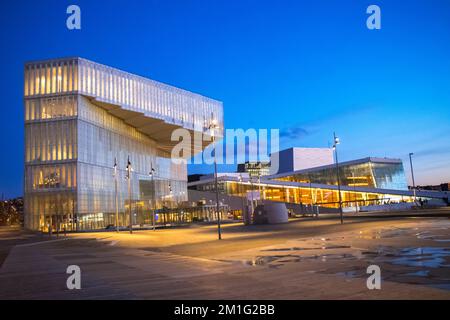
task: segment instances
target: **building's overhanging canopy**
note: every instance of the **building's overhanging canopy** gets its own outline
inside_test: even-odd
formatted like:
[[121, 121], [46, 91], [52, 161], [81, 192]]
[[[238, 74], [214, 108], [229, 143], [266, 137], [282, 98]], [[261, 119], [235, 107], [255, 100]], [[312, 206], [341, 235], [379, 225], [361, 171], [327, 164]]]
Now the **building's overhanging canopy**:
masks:
[[[108, 103], [92, 97], [88, 97], [92, 103], [104, 109], [116, 117], [121, 119], [126, 123], [134, 127], [139, 131], [143, 133], [156, 142], [158, 148], [169, 153], [180, 141], [172, 141], [172, 134], [174, 130], [182, 128], [188, 131], [191, 137], [191, 156], [201, 152], [210, 144], [212, 143], [212, 139], [208, 132], [204, 132], [202, 140], [203, 141], [194, 143], [194, 134], [199, 132], [191, 128], [187, 128], [181, 123], [171, 123], [157, 116], [151, 117], [141, 112], [129, 110], [115, 104]], [[218, 139], [223, 138], [218, 135]]]

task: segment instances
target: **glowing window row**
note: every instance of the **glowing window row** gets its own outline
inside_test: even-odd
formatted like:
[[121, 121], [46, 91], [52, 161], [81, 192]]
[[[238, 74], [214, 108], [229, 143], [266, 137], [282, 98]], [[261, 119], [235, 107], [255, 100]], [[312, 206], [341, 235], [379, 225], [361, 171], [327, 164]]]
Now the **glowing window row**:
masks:
[[41, 120], [62, 118], [69, 117], [73, 117], [77, 115], [77, 100], [76, 96], [64, 96], [60, 97], [47, 98], [35, 99], [26, 99], [25, 104], [25, 121]]
[[25, 127], [25, 159], [27, 163], [34, 162], [57, 161], [77, 159], [77, 133], [76, 120], [68, 120], [66, 121], [61, 121], [37, 123], [28, 123]]
[[52, 94], [77, 91], [78, 89], [78, 83], [77, 60], [69, 60], [67, 61], [57, 61], [33, 64], [29, 64], [25, 66], [24, 83], [24, 95], [27, 96]]
[[27, 191], [32, 191], [50, 189], [56, 189], [75, 188], [77, 184], [77, 180], [76, 163], [75, 162], [71, 163], [62, 164], [54, 165], [30, 166], [26, 166], [26, 181]]

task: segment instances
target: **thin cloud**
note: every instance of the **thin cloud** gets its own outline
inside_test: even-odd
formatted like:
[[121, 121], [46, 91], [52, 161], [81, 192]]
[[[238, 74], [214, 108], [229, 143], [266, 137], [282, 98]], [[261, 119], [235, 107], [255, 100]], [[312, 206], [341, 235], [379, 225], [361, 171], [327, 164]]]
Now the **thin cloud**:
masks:
[[285, 128], [280, 130], [280, 137], [281, 139], [285, 139], [294, 140], [302, 138], [308, 135], [310, 133], [306, 129], [301, 127], [295, 126], [296, 127]]

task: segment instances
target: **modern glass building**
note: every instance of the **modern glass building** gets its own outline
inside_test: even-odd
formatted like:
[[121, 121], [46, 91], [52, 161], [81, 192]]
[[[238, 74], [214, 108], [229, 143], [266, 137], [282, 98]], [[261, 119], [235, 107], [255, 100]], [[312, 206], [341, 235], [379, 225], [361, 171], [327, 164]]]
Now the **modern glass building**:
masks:
[[[339, 163], [339, 177], [341, 185], [353, 187], [367, 187], [383, 189], [404, 190], [408, 190], [406, 178], [402, 162], [400, 159], [378, 158], [369, 157], [361, 159]], [[314, 183], [328, 185], [337, 185], [337, 177], [335, 164], [317, 167], [270, 176], [269, 179], [306, 183]]]
[[[25, 226], [34, 230], [47, 230], [50, 225], [53, 230], [86, 230], [102, 228], [108, 225], [115, 225], [117, 206], [119, 213], [119, 225], [126, 226], [130, 224], [128, 211], [132, 212], [132, 224], [152, 223], [151, 210], [155, 208], [170, 207], [187, 200], [187, 164], [171, 161], [171, 150], [178, 141], [172, 141], [171, 136], [175, 129], [184, 128], [191, 134], [205, 134], [206, 127], [214, 120], [223, 129], [223, 106], [221, 102], [187, 91], [77, 57], [26, 63], [25, 68], [24, 94], [25, 116]], [[211, 142], [206, 139], [193, 149], [194, 154]], [[131, 179], [127, 179], [126, 167], [129, 159], [132, 168]], [[117, 176], [113, 175], [115, 162], [117, 166]], [[153, 167], [154, 175], [148, 175]]]
[[[263, 176], [260, 180], [246, 177], [239, 177], [224, 174], [219, 178], [218, 189], [223, 194], [248, 198], [257, 191], [261, 199], [288, 203], [293, 204], [314, 205], [331, 208], [339, 208], [339, 192], [335, 164], [332, 164], [273, 175]], [[408, 190], [402, 161], [397, 159], [379, 158], [370, 157], [357, 160], [339, 163], [339, 171], [342, 206], [347, 207], [365, 206], [373, 204], [388, 203], [411, 202], [414, 198], [412, 192]], [[204, 192], [213, 192], [215, 188], [213, 176], [197, 181], [193, 181], [188, 184], [188, 189]], [[426, 196], [430, 196], [427, 192]]]
[[[279, 202], [284, 202], [290, 204], [296, 204], [320, 206], [326, 208], [339, 208], [339, 194], [338, 187], [333, 185], [273, 180], [265, 178], [260, 180], [245, 178], [240, 179], [233, 177], [221, 176], [218, 182], [219, 192], [226, 195], [242, 197], [246, 199], [252, 199], [253, 196], [263, 200]], [[343, 207], [352, 207], [386, 203], [412, 202], [414, 197], [411, 191], [403, 190], [382, 189], [367, 187], [359, 187], [341, 186], [341, 197]], [[215, 191], [214, 179], [210, 178], [188, 183], [188, 188], [191, 190], [210, 193]], [[256, 192], [260, 196], [255, 196]]]

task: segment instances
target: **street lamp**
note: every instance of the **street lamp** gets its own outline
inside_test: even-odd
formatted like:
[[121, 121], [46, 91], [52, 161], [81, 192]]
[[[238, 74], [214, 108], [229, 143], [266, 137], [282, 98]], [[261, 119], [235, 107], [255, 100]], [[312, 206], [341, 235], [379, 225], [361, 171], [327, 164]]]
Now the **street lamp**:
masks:
[[126, 169], [127, 173], [126, 177], [128, 181], [128, 186], [129, 204], [129, 211], [130, 229], [130, 234], [134, 233], [133, 232], [132, 227], [132, 217], [131, 198], [131, 176], [132, 168], [130, 160], [130, 158], [128, 155], [128, 159]]
[[239, 193], [240, 195], [242, 191], [242, 197], [241, 195], [242, 203], [242, 214], [244, 225], [248, 224], [247, 223], [247, 219], [245, 209], [244, 199], [244, 195], [245, 187], [244, 189], [242, 185], [243, 179], [242, 174], [239, 174], [238, 180], [239, 182]]
[[118, 203], [118, 190], [117, 171], [117, 160], [115, 157], [114, 164], [114, 174], [113, 174], [115, 182], [115, 202], [116, 220], [116, 231], [119, 232], [119, 222]]
[[219, 200], [218, 179], [217, 165], [216, 148], [216, 143], [215, 130], [219, 129], [217, 122], [214, 118], [208, 127], [211, 133], [212, 139], [213, 137], [214, 155], [214, 165], [215, 179], [216, 199], [218, 230], [218, 239], [220, 240], [222, 239], [221, 232], [220, 209]]
[[410, 165], [412, 179], [413, 187], [414, 201], [416, 201], [416, 190], [415, 185], [414, 172], [413, 167], [412, 156], [415, 154], [413, 153], [409, 153]]
[[151, 176], [152, 188], [153, 188], [152, 193], [152, 200], [151, 200], [153, 208], [151, 208], [152, 212], [153, 220], [152, 218], [153, 226], [153, 231], [157, 230], [156, 229], [155, 223], [155, 219], [156, 195], [155, 197], [156, 189], [154, 183], [154, 176], [156, 172], [156, 171], [153, 167], [152, 161], [151, 163], [151, 168], [149, 174], [150, 178]]
[[339, 143], [340, 145], [340, 140], [336, 135], [334, 132], [334, 140], [333, 149], [335, 154], [336, 170], [337, 183], [338, 187], [339, 203], [339, 208], [341, 224], [343, 224], [343, 218], [342, 201], [340, 185], [339, 165], [338, 159], [337, 146]]
[[308, 172], [309, 188], [311, 201], [310, 201], [312, 214], [314, 215], [315, 214], [313, 194], [312, 188], [312, 184], [310, 172], [309, 174]]
[[358, 213], [358, 201], [356, 191], [356, 180], [354, 176], [354, 172], [352, 172], [353, 187], [354, 193], [355, 203], [356, 213]]
[[261, 203], [263, 204], [264, 202], [263, 203], [264, 198], [261, 192], [261, 174], [262, 173], [258, 172], [258, 190]]

